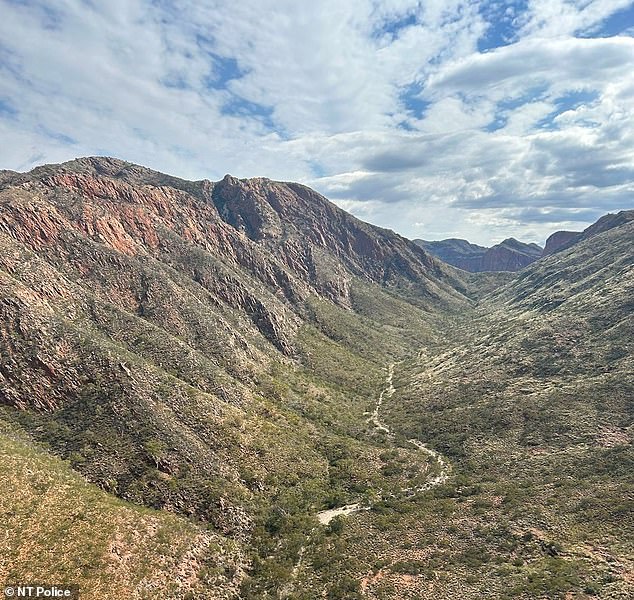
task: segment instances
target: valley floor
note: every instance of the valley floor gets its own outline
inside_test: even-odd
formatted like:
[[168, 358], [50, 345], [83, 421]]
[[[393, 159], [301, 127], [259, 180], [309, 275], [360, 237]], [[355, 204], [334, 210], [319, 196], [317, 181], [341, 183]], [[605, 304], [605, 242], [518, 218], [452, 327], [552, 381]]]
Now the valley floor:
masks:
[[[451, 467], [445, 459], [437, 452], [429, 448], [419, 440], [411, 439], [407, 442], [422, 452], [425, 456], [424, 467], [428, 469], [427, 458], [431, 457], [435, 464], [431, 468], [435, 474], [429, 477], [428, 481], [420, 485], [401, 488], [390, 493], [388, 497], [394, 497], [414, 494], [431, 489], [444, 483], [448, 480]], [[385, 434], [388, 440], [393, 444], [394, 434], [391, 430], [381, 419], [380, 411], [385, 399], [390, 399], [396, 390], [393, 385], [394, 369], [397, 363], [390, 363], [387, 367], [387, 373], [385, 377], [385, 386], [381, 391], [377, 399], [370, 421], [376, 430]], [[373, 506], [365, 504], [361, 504], [357, 502], [340, 507], [324, 510], [317, 513], [317, 518], [321, 524], [327, 525], [335, 518], [339, 516], [347, 516], [363, 510], [370, 510]]]

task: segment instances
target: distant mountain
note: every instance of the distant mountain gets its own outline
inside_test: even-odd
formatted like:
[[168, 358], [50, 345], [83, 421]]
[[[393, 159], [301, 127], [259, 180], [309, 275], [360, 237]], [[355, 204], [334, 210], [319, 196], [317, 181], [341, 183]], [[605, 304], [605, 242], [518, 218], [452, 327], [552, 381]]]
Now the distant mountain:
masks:
[[463, 239], [452, 238], [440, 241], [426, 241], [418, 239], [412, 241], [430, 253], [447, 263], [467, 271], [474, 272], [479, 271], [482, 260], [487, 248], [473, 244]]
[[578, 242], [592, 237], [598, 234], [620, 226], [634, 220], [634, 210], [629, 210], [619, 212], [614, 214], [610, 213], [602, 217], [596, 222], [581, 232], [565, 231], [558, 231], [552, 234], [546, 241], [543, 255], [546, 256], [567, 248]]
[[543, 256], [547, 256], [559, 250], [567, 247], [580, 239], [581, 235], [581, 232], [565, 231], [557, 231], [547, 238], [543, 252]]
[[414, 242], [435, 256], [447, 263], [469, 272], [500, 271], [518, 271], [542, 256], [542, 249], [536, 243], [527, 244], [511, 238], [505, 240], [499, 244], [489, 248], [472, 244], [465, 240], [452, 238], [440, 241], [434, 241], [414, 240]]

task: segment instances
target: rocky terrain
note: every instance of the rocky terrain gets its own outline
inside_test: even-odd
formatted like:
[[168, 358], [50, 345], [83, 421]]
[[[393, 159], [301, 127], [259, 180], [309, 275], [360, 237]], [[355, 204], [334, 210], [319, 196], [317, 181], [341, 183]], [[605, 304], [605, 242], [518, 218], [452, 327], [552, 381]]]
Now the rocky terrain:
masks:
[[500, 243], [489, 248], [476, 245], [460, 239], [451, 239], [436, 241], [413, 240], [415, 243], [443, 261], [460, 269], [471, 272], [506, 271], [519, 271], [542, 256], [542, 248], [535, 244], [528, 244], [509, 238]]
[[[632, 295], [634, 267], [632, 211], [606, 218], [519, 273], [466, 273], [439, 261], [421, 247], [389, 231], [360, 222], [305, 186], [262, 179], [187, 182], [116, 159], [87, 158], [22, 173], [0, 172], [0, 469], [10, 491], [1, 498], [0, 577], [5, 581], [64, 581], [79, 584], [85, 598], [474, 598], [628, 598], [634, 591], [632, 572]], [[516, 244], [509, 242], [495, 260], [512, 269]]]

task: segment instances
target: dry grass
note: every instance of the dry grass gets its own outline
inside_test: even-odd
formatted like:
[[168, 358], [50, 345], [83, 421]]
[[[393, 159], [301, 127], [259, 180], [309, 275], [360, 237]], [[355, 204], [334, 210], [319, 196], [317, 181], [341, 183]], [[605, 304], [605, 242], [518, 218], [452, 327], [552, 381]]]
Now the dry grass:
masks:
[[232, 543], [177, 516], [130, 505], [111, 496], [88, 483], [65, 463], [27, 441], [0, 429], [0, 478], [6, 493], [0, 494], [0, 581], [64, 583], [79, 586], [83, 599], [104, 600], [126, 598], [228, 598], [233, 596], [241, 571], [240, 557]]

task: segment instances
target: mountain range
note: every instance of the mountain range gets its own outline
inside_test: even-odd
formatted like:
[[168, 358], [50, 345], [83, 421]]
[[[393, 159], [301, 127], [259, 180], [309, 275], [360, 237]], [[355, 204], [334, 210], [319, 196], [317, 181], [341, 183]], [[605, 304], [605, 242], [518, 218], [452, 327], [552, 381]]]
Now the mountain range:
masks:
[[[634, 210], [608, 216], [581, 234], [561, 235], [518, 273], [469, 273], [443, 262], [419, 244], [354, 218], [306, 186], [260, 179], [189, 182], [116, 159], [96, 157], [39, 167], [27, 173], [0, 171], [0, 471], [9, 491], [1, 496], [0, 577], [6, 582], [50, 581], [78, 585], [84, 598], [585, 598], [625, 598], [634, 593], [632, 562], [632, 318]], [[494, 251], [454, 240], [455, 253], [512, 270], [542, 250], [508, 239]]]
[[608, 214], [582, 232], [572, 231], [558, 231], [550, 235], [546, 241], [544, 249], [535, 243], [524, 243], [513, 238], [509, 238], [491, 247], [485, 247], [470, 243], [466, 240], [453, 238], [438, 241], [412, 240], [418, 245], [444, 262], [469, 272], [502, 271], [518, 271], [542, 257], [551, 254], [613, 227], [624, 224], [634, 218], [632, 211], [622, 211], [615, 214]]
[[534, 243], [527, 244], [513, 238], [509, 238], [500, 243], [488, 248], [470, 243], [465, 240], [453, 238], [439, 241], [426, 241], [417, 239], [413, 241], [433, 255], [447, 263], [469, 272], [498, 271], [518, 271], [535, 261], [542, 256], [542, 248]]

